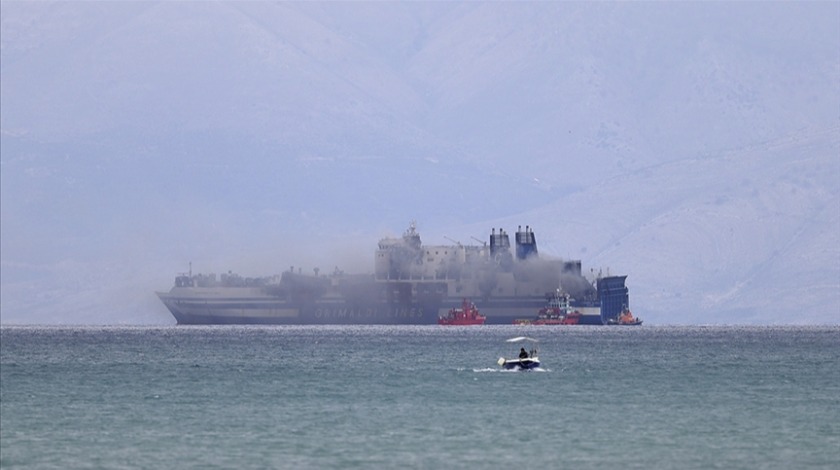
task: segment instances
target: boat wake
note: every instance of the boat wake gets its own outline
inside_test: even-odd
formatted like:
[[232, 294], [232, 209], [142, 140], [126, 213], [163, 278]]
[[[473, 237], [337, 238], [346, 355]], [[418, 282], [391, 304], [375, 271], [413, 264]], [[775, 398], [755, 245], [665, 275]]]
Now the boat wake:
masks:
[[479, 373], [506, 373], [529, 372], [551, 372], [551, 370], [539, 367], [531, 369], [521, 369], [517, 368], [511, 369], [504, 369], [489, 367], [485, 368], [474, 368], [472, 372]]

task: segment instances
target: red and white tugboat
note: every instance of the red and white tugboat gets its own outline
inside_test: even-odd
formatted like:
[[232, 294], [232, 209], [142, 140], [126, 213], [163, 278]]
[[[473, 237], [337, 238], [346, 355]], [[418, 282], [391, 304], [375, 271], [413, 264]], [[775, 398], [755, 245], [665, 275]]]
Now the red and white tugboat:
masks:
[[513, 324], [522, 325], [575, 325], [579, 323], [582, 314], [574, 309], [570, 306], [570, 299], [568, 294], [563, 293], [558, 289], [550, 299], [547, 305], [539, 310], [538, 314], [536, 319], [518, 319], [513, 321]]
[[464, 298], [461, 307], [450, 309], [446, 317], [442, 316], [438, 318], [438, 325], [482, 325], [486, 322], [486, 317], [480, 314], [479, 311], [473, 303]]

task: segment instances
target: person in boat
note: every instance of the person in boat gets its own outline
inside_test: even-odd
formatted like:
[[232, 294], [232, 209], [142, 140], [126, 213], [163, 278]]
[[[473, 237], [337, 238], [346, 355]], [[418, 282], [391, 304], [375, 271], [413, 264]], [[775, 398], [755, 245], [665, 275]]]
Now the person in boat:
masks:
[[519, 358], [521, 359], [528, 358], [529, 356], [527, 351], [522, 347], [519, 354]]

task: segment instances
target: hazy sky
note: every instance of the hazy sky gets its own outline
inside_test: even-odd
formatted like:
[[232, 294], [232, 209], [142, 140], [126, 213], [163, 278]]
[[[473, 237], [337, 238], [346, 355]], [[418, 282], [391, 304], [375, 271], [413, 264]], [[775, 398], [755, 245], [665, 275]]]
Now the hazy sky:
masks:
[[280, 272], [292, 265], [369, 271], [378, 238], [401, 233], [411, 220], [417, 220], [425, 243], [485, 239], [491, 227], [534, 226], [543, 254], [582, 260], [585, 267], [627, 274], [634, 309], [652, 323], [839, 323], [840, 314], [840, 3], [836, 2], [346, 2], [5, 2], [0, 3], [0, 290], [1, 323], [174, 323], [153, 292], [170, 288], [176, 272], [188, 270], [264, 275]]

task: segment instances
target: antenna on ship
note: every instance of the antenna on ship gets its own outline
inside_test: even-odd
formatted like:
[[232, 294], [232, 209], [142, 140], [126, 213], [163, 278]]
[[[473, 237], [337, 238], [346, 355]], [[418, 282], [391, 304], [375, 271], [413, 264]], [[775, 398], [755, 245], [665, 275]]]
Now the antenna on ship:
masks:
[[189, 265], [189, 277], [192, 278], [192, 263], [190, 260]]

